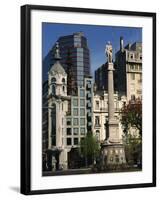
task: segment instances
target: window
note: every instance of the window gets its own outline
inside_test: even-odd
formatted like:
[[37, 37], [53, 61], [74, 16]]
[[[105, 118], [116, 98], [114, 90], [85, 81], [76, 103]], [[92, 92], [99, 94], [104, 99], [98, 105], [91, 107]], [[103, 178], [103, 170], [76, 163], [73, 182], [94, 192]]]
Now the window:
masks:
[[65, 78], [62, 78], [62, 82], [65, 83]]
[[113, 162], [113, 157], [110, 157], [110, 161]]
[[85, 125], [85, 118], [81, 118], [80, 121], [80, 125]]
[[78, 106], [78, 99], [73, 99], [73, 104], [74, 106]]
[[78, 116], [78, 108], [74, 108], [73, 110], [73, 114], [74, 116]]
[[55, 95], [55, 87], [56, 86], [52, 85], [52, 94]]
[[133, 73], [131, 73], [131, 80], [135, 80], [135, 74]]
[[78, 145], [78, 138], [74, 138], [74, 145]]
[[78, 79], [79, 80], [83, 80], [84, 79], [83, 74], [84, 76], [84, 72], [79, 70], [77, 71]]
[[99, 108], [99, 101], [96, 101], [95, 104], [95, 109], [98, 110]]
[[139, 68], [140, 72], [142, 70], [142, 66], [140, 64]]
[[131, 100], [133, 101], [134, 100], [135, 102], [135, 95], [131, 95]]
[[78, 118], [74, 118], [73, 121], [73, 125], [78, 125]]
[[96, 137], [98, 141], [99, 139], [100, 134], [99, 130], [96, 130]]
[[85, 110], [86, 109], [82, 108], [80, 110], [80, 115], [83, 116], [85, 115]]
[[56, 136], [54, 134], [52, 137], [52, 145], [55, 146], [56, 144]]
[[52, 83], [55, 83], [56, 82], [56, 78], [54, 77], [52, 77], [51, 80]]
[[63, 102], [62, 104], [62, 112], [63, 110]]
[[71, 139], [72, 138], [67, 138], [67, 145], [71, 145], [72, 144]]
[[81, 88], [80, 93], [80, 97], [84, 97], [85, 95], [84, 89], [83, 91]]
[[105, 116], [105, 123], [108, 123], [108, 116]]
[[83, 62], [83, 57], [77, 57], [77, 61], [79, 62]]
[[135, 66], [134, 65], [130, 65], [130, 69], [133, 70], [134, 70]]
[[83, 48], [77, 48], [77, 52], [83, 52]]
[[117, 154], [115, 157], [115, 160], [118, 164], [119, 160], [119, 156]]
[[81, 135], [85, 135], [85, 128], [80, 128], [80, 133]]
[[130, 54], [130, 58], [133, 59], [134, 57], [134, 55], [132, 54]]
[[99, 116], [95, 116], [95, 125], [98, 126], [100, 125], [100, 121]]
[[63, 92], [65, 92], [65, 86], [63, 86]]
[[71, 128], [67, 128], [67, 135], [71, 135]]
[[74, 135], [78, 135], [79, 131], [79, 129], [77, 128], [73, 128], [73, 133]]
[[135, 70], [138, 70], [138, 65], [135, 65]]
[[140, 82], [142, 82], [142, 74], [139, 75], [140, 79], [139, 77]]
[[85, 106], [85, 103], [84, 99], [80, 99], [80, 106]]
[[71, 119], [69, 118], [67, 118], [67, 125], [71, 125]]

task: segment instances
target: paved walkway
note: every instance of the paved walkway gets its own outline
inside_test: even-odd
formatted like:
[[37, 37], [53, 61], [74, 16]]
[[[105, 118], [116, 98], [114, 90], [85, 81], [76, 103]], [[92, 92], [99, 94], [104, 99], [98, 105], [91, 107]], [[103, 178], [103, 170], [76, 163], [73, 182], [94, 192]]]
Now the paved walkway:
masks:
[[75, 169], [61, 170], [53, 172], [49, 171], [43, 172], [43, 176], [47, 176], [60, 175], [66, 175], [81, 174], [86, 174], [91, 173], [91, 168], [83, 168], [79, 169]]

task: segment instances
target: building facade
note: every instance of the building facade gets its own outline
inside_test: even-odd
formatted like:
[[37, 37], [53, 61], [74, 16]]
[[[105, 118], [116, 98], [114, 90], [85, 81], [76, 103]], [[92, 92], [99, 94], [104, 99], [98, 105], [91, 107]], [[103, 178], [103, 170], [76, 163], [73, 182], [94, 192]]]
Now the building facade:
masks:
[[[48, 81], [44, 82], [43, 87], [43, 123], [42, 127], [43, 141], [43, 157], [45, 157], [44, 161], [46, 161], [46, 170], [52, 171], [56, 170], [60, 170], [69, 168], [76, 167], [77, 163], [75, 162], [73, 157], [78, 156], [77, 149], [80, 145], [81, 140], [85, 137], [87, 133], [92, 131], [92, 117], [93, 109], [92, 111], [93, 89], [93, 80], [91, 76], [84, 76], [83, 86], [77, 86], [77, 93], [73, 95], [69, 96], [67, 92], [67, 74], [64, 69], [60, 62], [61, 59], [60, 54], [60, 50], [57, 42], [55, 50], [55, 55], [54, 57], [55, 61], [48, 73]], [[77, 160], [78, 163], [78, 157]]]
[[55, 61], [56, 61], [49, 71], [48, 76], [48, 118], [49, 116], [48, 123], [48, 150], [52, 151], [52, 153], [51, 164], [53, 169], [67, 169], [67, 153], [65, 147], [64, 141], [65, 139], [64, 137], [66, 128], [65, 123], [63, 123], [66, 117], [66, 113], [68, 109], [68, 102], [70, 97], [68, 96], [67, 95], [67, 75], [65, 71], [59, 61], [61, 59], [59, 54], [59, 50], [58, 43], [56, 47], [55, 57]]
[[42, 103], [43, 107], [42, 108], [42, 142], [43, 156], [43, 160], [46, 160], [46, 155], [45, 151], [46, 152], [48, 148], [48, 81], [46, 81], [43, 83], [43, 87], [42, 92], [43, 90]]
[[[95, 81], [97, 89], [97, 90], [101, 91], [106, 90], [104, 91], [108, 91], [108, 78], [107, 74], [108, 72], [107, 67], [108, 63], [106, 62], [105, 64], [101, 64], [103, 65], [96, 70], [95, 71]], [[115, 76], [116, 74], [114, 70], [113, 75], [115, 81], [114, 82], [114, 87], [116, 91], [117, 89], [117, 80]]]
[[[108, 136], [108, 128], [107, 130], [108, 122], [108, 93], [105, 91], [97, 91], [94, 93], [93, 104], [93, 125], [94, 123], [93, 132], [96, 137], [97, 137], [98, 141], [103, 142]], [[125, 96], [121, 97], [119, 100], [118, 93], [115, 93], [114, 96], [114, 101], [115, 115], [114, 117], [119, 121], [120, 121], [121, 113], [121, 109], [126, 102], [127, 100]], [[120, 138], [122, 139], [123, 132], [121, 124], [119, 123]]]
[[125, 95], [127, 96], [127, 100], [139, 98], [141, 99], [142, 97], [142, 43], [138, 42], [132, 43], [134, 44], [129, 44], [124, 47], [123, 44], [123, 39], [121, 36], [120, 41], [120, 50], [116, 53], [115, 58], [116, 77], [117, 81], [117, 89], [120, 95]]
[[[60, 62], [64, 68], [67, 74], [68, 68], [68, 63], [67, 65], [68, 58], [68, 54], [70, 58], [72, 65], [70, 65], [72, 71], [74, 82], [77, 86], [83, 86], [84, 80], [84, 76], [86, 76], [90, 75], [90, 54], [86, 38], [82, 32], [78, 32], [71, 35], [69, 35], [60, 37], [57, 41], [59, 44], [59, 46], [61, 54], [61, 60]], [[47, 74], [51, 66], [53, 65], [54, 61], [52, 50], [50, 50], [48, 54], [46, 56], [43, 61], [43, 81], [47, 80], [48, 78]], [[56, 48], [54, 44], [52, 49]]]
[[[68, 167], [71, 168], [77, 168], [75, 167], [79, 164], [75, 162], [80, 162], [78, 159], [78, 153], [76, 152], [80, 146], [81, 140], [82, 140], [86, 137], [87, 133], [91, 132], [92, 130], [92, 121], [93, 109], [92, 105], [93, 95], [93, 81], [92, 77], [89, 76], [84, 78], [84, 86], [82, 87], [78, 87], [77, 90], [77, 95], [71, 96], [71, 99], [69, 103], [69, 107], [66, 118], [66, 139], [65, 141], [66, 147], [68, 154]], [[77, 157], [73, 159], [72, 158], [75, 154], [76, 153], [77, 153]], [[79, 163], [80, 166], [83, 163]], [[78, 161], [73, 161], [76, 159]]]
[[107, 63], [104, 64], [96, 70], [95, 71], [95, 81], [97, 89], [97, 90], [104, 91], [102, 90], [108, 91], [108, 79], [106, 75], [107, 73]]

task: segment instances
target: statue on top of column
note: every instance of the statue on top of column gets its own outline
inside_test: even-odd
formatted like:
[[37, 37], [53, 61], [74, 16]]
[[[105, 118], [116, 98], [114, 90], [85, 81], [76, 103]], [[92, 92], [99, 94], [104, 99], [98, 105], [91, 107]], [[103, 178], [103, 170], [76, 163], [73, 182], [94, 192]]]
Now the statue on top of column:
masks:
[[105, 52], [108, 59], [108, 63], [112, 63], [112, 46], [110, 42], [108, 42], [108, 44], [106, 46]]

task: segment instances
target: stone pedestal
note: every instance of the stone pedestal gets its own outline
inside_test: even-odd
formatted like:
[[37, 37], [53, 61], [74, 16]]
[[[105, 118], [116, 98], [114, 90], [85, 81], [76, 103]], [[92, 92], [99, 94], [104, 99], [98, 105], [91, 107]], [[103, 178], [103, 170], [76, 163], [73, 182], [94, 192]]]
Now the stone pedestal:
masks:
[[119, 127], [119, 122], [115, 119], [110, 119], [108, 123], [109, 138], [106, 140], [110, 143], [120, 143]]
[[108, 167], [106, 166], [113, 165], [119, 165], [124, 164], [126, 163], [125, 154], [124, 145], [121, 143], [114, 144], [110, 144], [106, 142], [106, 143], [104, 142], [101, 147], [102, 155], [102, 165]]
[[124, 146], [121, 141], [120, 139], [119, 132], [119, 124], [117, 120], [115, 119], [111, 119], [113, 120], [109, 120], [108, 126], [109, 132], [109, 138], [103, 142], [101, 146], [102, 158], [102, 165], [106, 167], [112, 165], [118, 165], [125, 164], [126, 162], [125, 155], [125, 151]]

